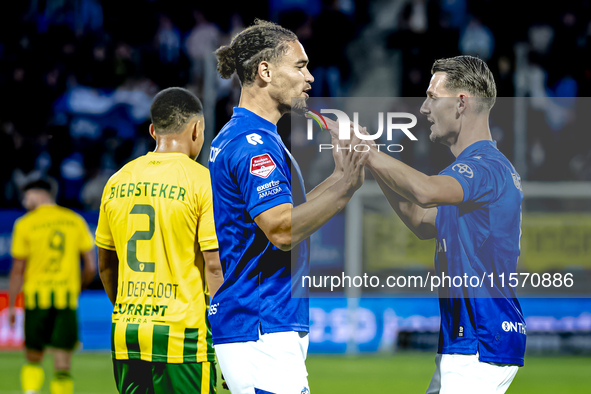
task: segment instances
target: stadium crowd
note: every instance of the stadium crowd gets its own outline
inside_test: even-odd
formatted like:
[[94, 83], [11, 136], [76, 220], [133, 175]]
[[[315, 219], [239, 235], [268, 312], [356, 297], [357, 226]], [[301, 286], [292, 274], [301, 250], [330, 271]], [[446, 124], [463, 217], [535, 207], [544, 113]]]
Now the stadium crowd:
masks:
[[[43, 173], [60, 180], [59, 203], [73, 208], [98, 209], [102, 188], [110, 176], [125, 163], [151, 149], [153, 143], [148, 134], [150, 101], [158, 90], [171, 86], [184, 86], [201, 98], [213, 90], [215, 106], [215, 133], [227, 121], [240, 93], [237, 79], [223, 80], [215, 74], [213, 51], [258, 17], [275, 21], [294, 31], [307, 49], [315, 79], [312, 96], [355, 96], [355, 89], [366, 76], [357, 69], [349, 49], [352, 44], [375, 45], [376, 36], [388, 51], [401, 53], [400, 91], [393, 93], [408, 97], [422, 97], [431, 73], [429, 67], [435, 58], [465, 54], [477, 55], [489, 64], [497, 80], [500, 98], [522, 94], [546, 99], [533, 102], [529, 110], [537, 133], [528, 134], [528, 180], [591, 180], [591, 147], [579, 130], [572, 131], [570, 116], [582, 102], [573, 98], [591, 95], [591, 3], [587, 1], [561, 5], [534, 13], [512, 12], [512, 1], [406, 0], [395, 2], [371, 2], [367, 0], [305, 0], [286, 2], [271, 0], [257, 4], [234, 1], [194, 8], [195, 4], [166, 2], [159, 0], [131, 0], [123, 7], [115, 0], [33, 0], [2, 5], [0, 47], [0, 85], [5, 96], [0, 112], [0, 205], [5, 208], [20, 207], [19, 186]], [[517, 42], [527, 43], [528, 59], [526, 80], [515, 78]], [[494, 135], [501, 149], [512, 155], [512, 125]], [[563, 109], [566, 115], [559, 119], [544, 117], [551, 106]], [[378, 36], [363, 33], [372, 28], [382, 32]]]

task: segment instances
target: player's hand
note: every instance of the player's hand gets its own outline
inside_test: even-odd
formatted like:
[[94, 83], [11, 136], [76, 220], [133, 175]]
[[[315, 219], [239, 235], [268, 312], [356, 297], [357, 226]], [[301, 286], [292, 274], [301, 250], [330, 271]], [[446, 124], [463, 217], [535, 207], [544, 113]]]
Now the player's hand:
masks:
[[343, 166], [344, 172], [343, 177], [350, 191], [354, 192], [361, 187], [364, 181], [365, 175], [364, 167], [369, 157], [367, 144], [357, 136], [352, 136], [350, 143], [346, 148], [341, 150], [343, 159]]
[[[369, 156], [368, 152], [371, 147], [366, 141], [359, 138], [354, 131], [355, 124], [351, 121], [349, 133], [352, 139], [343, 140], [339, 139], [339, 126], [337, 121], [325, 118], [328, 130], [332, 137], [333, 153], [333, 157], [335, 161], [335, 174], [342, 171], [344, 180], [349, 190], [354, 192], [363, 184], [365, 175], [364, 166], [367, 161]], [[359, 133], [369, 135], [364, 127], [359, 126]]]
[[[350, 140], [339, 140], [339, 127], [338, 122], [325, 117], [324, 119], [328, 127], [328, 130], [332, 138], [332, 144], [336, 149], [336, 145], [335, 141], [338, 141], [340, 148], [347, 148], [353, 142]], [[360, 125], [358, 125], [357, 129], [357, 133], [362, 135], [369, 136], [369, 133], [367, 132], [367, 128]], [[372, 150], [376, 150], [373, 140], [362, 140], [361, 143], [366, 144]], [[352, 122], [350, 122], [350, 126], [349, 135], [353, 136], [357, 136], [355, 129], [355, 124]]]
[[[370, 150], [375, 151], [376, 149], [376, 147], [374, 143], [374, 140], [363, 140], [364, 143], [368, 146]], [[366, 127], [359, 126], [358, 131], [360, 134], [364, 135], [369, 136], [369, 134]]]
[[[338, 122], [327, 117], [323, 117], [324, 121], [325, 121], [327, 126], [327, 130], [330, 134], [332, 138], [338, 140], [339, 138], [339, 124]], [[352, 126], [352, 121], [351, 123], [351, 128]]]
[[[338, 122], [333, 120], [329, 118], [323, 118], [326, 122], [332, 140], [331, 143], [333, 147], [333, 157], [335, 164], [335, 169], [334, 173], [337, 175], [342, 175], [344, 171], [343, 154], [344, 150], [348, 150], [352, 143], [352, 140], [343, 140], [339, 139], [339, 126]], [[350, 122], [350, 126], [349, 135], [354, 136], [354, 128], [355, 126], [353, 122]]]
[[[334, 174], [340, 177], [343, 173], [343, 156], [342, 152], [340, 148], [343, 146], [340, 142], [338, 138], [339, 133], [339, 129], [338, 122], [337, 122], [327, 117], [324, 119], [328, 127], [328, 130], [331, 136], [331, 143], [333, 147], [333, 157], [335, 165]], [[339, 148], [336, 147], [339, 146]]]
[[11, 330], [13, 330], [15, 328], [16, 320], [16, 311], [14, 307], [9, 307], [8, 315], [9, 325]]

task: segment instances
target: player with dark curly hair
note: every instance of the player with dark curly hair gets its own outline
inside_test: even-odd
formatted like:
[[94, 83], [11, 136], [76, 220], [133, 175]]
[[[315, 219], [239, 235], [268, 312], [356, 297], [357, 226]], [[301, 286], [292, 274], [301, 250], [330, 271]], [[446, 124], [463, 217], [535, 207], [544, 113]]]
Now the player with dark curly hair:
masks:
[[[307, 273], [309, 266], [309, 237], [345, 206], [353, 194], [364, 182], [363, 166], [366, 155], [346, 150], [336, 157], [335, 172], [317, 188], [306, 194], [298, 165], [278, 134], [276, 124], [285, 113], [303, 109], [313, 78], [307, 68], [309, 58], [294, 33], [274, 23], [259, 20], [234, 37], [231, 44], [217, 50], [219, 74], [226, 79], [236, 73], [242, 85], [240, 102], [231, 119], [212, 142], [209, 164], [213, 182], [214, 212], [225, 282], [213, 299], [209, 314], [216, 352], [223, 373], [232, 393], [309, 393], [305, 360], [308, 346], [309, 310], [307, 295], [300, 289], [293, 289], [291, 280]], [[302, 291], [292, 298], [292, 291]]]

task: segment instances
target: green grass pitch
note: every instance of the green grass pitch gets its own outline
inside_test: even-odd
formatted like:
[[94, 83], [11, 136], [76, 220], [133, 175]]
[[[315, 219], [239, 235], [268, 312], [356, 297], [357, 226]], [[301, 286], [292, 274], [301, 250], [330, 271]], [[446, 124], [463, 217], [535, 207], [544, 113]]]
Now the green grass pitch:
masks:
[[[316, 394], [357, 393], [369, 394], [380, 393], [424, 393], [434, 369], [434, 355], [429, 353], [401, 352], [391, 356], [370, 356], [348, 357], [311, 355], [307, 361], [311, 392]], [[507, 393], [514, 394], [532, 394], [555, 393], [566, 394], [591, 392], [591, 357], [562, 356], [560, 357], [526, 357], [526, 368], [521, 368]], [[74, 355], [72, 372], [75, 380], [75, 389], [77, 394], [116, 394], [109, 353], [81, 352]], [[19, 372], [25, 356], [20, 352], [0, 352], [0, 394], [20, 394]], [[52, 374], [51, 357], [46, 357], [45, 363], [46, 373], [46, 382], [41, 393], [49, 393], [48, 382]], [[218, 393], [230, 393], [220, 388]]]

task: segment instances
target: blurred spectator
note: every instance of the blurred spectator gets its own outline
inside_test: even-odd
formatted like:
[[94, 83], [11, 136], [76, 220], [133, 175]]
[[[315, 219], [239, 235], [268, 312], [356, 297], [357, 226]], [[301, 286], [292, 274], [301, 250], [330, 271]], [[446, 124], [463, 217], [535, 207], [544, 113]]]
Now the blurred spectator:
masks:
[[409, 30], [417, 34], [421, 34], [426, 33], [428, 25], [427, 20], [427, 15], [426, 0], [413, 0], [410, 10], [410, 15], [408, 16], [408, 20]]
[[194, 9], [193, 14], [195, 20], [195, 24], [193, 28], [190, 32], [185, 42], [185, 47], [191, 63], [191, 82], [202, 86], [204, 75], [205, 65], [205, 61], [215, 61], [213, 53], [220, 45], [221, 32], [218, 26], [208, 20], [202, 12]]
[[136, 72], [135, 51], [130, 45], [124, 42], [119, 42], [116, 46], [114, 53], [114, 73], [115, 83], [118, 85], [122, 83], [126, 80]]
[[321, 10], [321, 2], [317, 0], [269, 0], [269, 11], [270, 19], [273, 20], [278, 21], [281, 14], [283, 14], [295, 11], [304, 11], [308, 15], [315, 17], [318, 15]]
[[462, 32], [460, 36], [459, 48], [461, 53], [464, 55], [470, 55], [479, 57], [487, 62], [491, 57], [494, 51], [494, 38], [492, 33], [489, 28], [483, 25], [478, 17], [472, 17], [468, 25]]
[[[222, 79], [216, 72], [218, 89], [217, 96], [218, 102], [216, 105], [216, 124], [224, 125], [233, 113], [232, 107], [238, 103], [240, 95], [240, 84], [236, 76], [229, 79]], [[233, 13], [230, 18], [228, 33], [220, 36], [219, 46], [229, 44], [236, 34], [237, 34], [243, 30], [245, 26], [242, 17], [237, 13]], [[220, 130], [216, 126], [215, 131]]]
[[112, 174], [111, 172], [100, 172], [100, 171], [90, 178], [83, 188], [80, 197], [82, 202], [85, 209], [90, 210], [98, 210], [100, 206], [103, 190], [108, 180]]
[[443, 28], [448, 28], [457, 30], [462, 29], [466, 25], [467, 11], [467, 0], [438, 0], [439, 4], [441, 8], [441, 16], [440, 23]]
[[343, 95], [343, 88], [344, 80], [348, 77], [349, 69], [345, 52], [347, 44], [353, 39], [354, 26], [351, 20], [339, 9], [337, 0], [323, 0], [323, 9], [312, 25], [312, 33], [313, 39], [309, 42], [315, 44], [310, 50], [312, 73], [315, 79], [313, 86], [315, 96], [339, 97]]
[[390, 34], [387, 40], [387, 44], [389, 48], [400, 50], [402, 53], [402, 80], [401, 95], [404, 97], [419, 97], [424, 94], [430, 75], [429, 64], [433, 55], [427, 42], [426, 32], [429, 22], [427, 10], [425, 3], [421, 0], [412, 0], [405, 3], [398, 16], [397, 29], [394, 33]]
[[155, 36], [155, 44], [158, 49], [159, 59], [163, 64], [177, 64], [179, 60], [181, 44], [180, 43], [180, 33], [178, 29], [167, 15], [162, 14], [159, 18], [159, 26]]
[[495, 76], [496, 76], [495, 80], [497, 87], [497, 97], [514, 97], [513, 78], [513, 66], [511, 60], [508, 56], [502, 55], [497, 60], [496, 64], [493, 63], [491, 67]]
[[103, 26], [103, 10], [99, 0], [78, 0], [78, 4], [76, 5], [75, 22], [75, 31], [78, 37], [91, 33], [101, 33]]
[[83, 157], [79, 152], [74, 152], [62, 161], [60, 168], [60, 196], [65, 205], [73, 207], [81, 207], [80, 196], [80, 192], [84, 184], [85, 178], [85, 170], [83, 162]]

